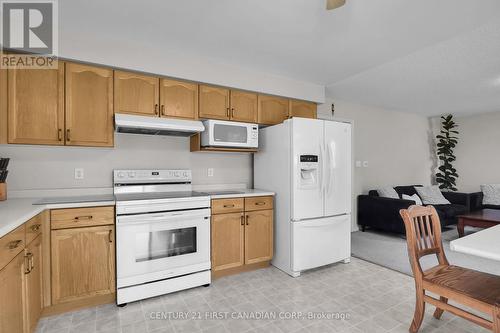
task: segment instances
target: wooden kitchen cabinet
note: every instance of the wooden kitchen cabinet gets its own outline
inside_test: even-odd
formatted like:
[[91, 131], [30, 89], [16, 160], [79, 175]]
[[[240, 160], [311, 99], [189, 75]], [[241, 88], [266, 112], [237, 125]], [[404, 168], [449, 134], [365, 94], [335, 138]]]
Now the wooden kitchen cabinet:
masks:
[[65, 139], [66, 145], [83, 146], [112, 147], [114, 140], [113, 96], [113, 71], [110, 69], [73, 63], [66, 63], [65, 76], [65, 86], [66, 96], [65, 100], [66, 120], [66, 134]]
[[289, 117], [294, 117], [311, 118], [316, 119], [317, 117], [317, 106], [315, 103], [311, 102], [296, 100], [290, 100], [290, 106], [289, 111], [290, 109]]
[[216, 278], [222, 276], [264, 267], [268, 265], [273, 255], [273, 196], [262, 196], [258, 197], [213, 199], [211, 204], [212, 212], [211, 233], [212, 259], [212, 276]]
[[198, 119], [198, 84], [168, 79], [160, 79], [160, 102], [161, 108], [160, 113], [161, 117], [169, 117], [189, 119]]
[[34, 332], [42, 312], [43, 306], [42, 279], [42, 236], [40, 235], [35, 238], [31, 243], [29, 243], [25, 251], [25, 257], [26, 255], [24, 274], [25, 279], [24, 283], [25, 291], [25, 324], [26, 332]]
[[264, 125], [273, 125], [281, 123], [288, 118], [289, 112], [289, 100], [285, 98], [278, 97], [265, 95], [258, 95], [258, 123]]
[[8, 143], [23, 144], [64, 145], [64, 141], [63, 132], [65, 127], [64, 108], [64, 65], [61, 61], [57, 69], [8, 69]]
[[[8, 111], [7, 94], [8, 96], [7, 74], [7, 70], [0, 66], [0, 144], [4, 144], [8, 143], [7, 132], [8, 134], [8, 119], [7, 115]], [[0, 52], [0, 57], [4, 54]]]
[[12, 332], [21, 333], [24, 329], [24, 303], [23, 290], [24, 268], [25, 257], [23, 252], [21, 252], [8, 264], [4, 268], [0, 270], [0, 332]]
[[133, 72], [119, 71], [118, 70], [114, 72], [114, 101], [115, 113], [120, 113], [147, 116], [159, 116], [159, 109], [160, 79], [157, 77], [139, 74]]
[[52, 272], [52, 304], [75, 301], [96, 296], [115, 293], [115, 258], [114, 225], [53, 230], [51, 234]]
[[224, 88], [205, 85], [199, 85], [199, 117], [202, 118], [214, 119], [229, 120], [230, 118], [230, 93], [229, 89]]
[[230, 119], [234, 121], [238, 121], [250, 123], [257, 123], [257, 118], [258, 98], [256, 93], [245, 92], [236, 90], [231, 90], [230, 95], [230, 106], [231, 110], [230, 115]]
[[213, 215], [212, 220], [211, 228], [212, 240], [212, 270], [215, 272], [226, 269], [238, 267], [242, 266], [244, 263], [244, 217], [242, 213], [230, 213], [228, 214]]
[[271, 260], [273, 255], [273, 210], [262, 210], [260, 211], [255, 211], [247, 212], [245, 218], [246, 221], [245, 226], [245, 264], [254, 264]]

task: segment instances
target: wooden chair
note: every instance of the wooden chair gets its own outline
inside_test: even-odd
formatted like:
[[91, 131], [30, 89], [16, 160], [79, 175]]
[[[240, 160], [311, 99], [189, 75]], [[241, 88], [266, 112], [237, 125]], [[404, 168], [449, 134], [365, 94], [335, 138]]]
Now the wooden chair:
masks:
[[[426, 302], [435, 306], [434, 318], [440, 319], [444, 311], [450, 312], [496, 333], [500, 333], [500, 276], [493, 275], [455, 266], [449, 264], [444, 252], [441, 237], [441, 227], [439, 217], [434, 207], [413, 206], [400, 211], [405, 224], [409, 257], [415, 281], [416, 291], [416, 306], [413, 321], [409, 329], [411, 333], [418, 332], [424, 317]], [[423, 271], [419, 261], [422, 256], [436, 254], [439, 264], [433, 268]], [[491, 321], [459, 308], [448, 304], [448, 299], [457, 303], [486, 314], [486, 317], [492, 317]], [[427, 291], [440, 296], [439, 300], [426, 294]]]

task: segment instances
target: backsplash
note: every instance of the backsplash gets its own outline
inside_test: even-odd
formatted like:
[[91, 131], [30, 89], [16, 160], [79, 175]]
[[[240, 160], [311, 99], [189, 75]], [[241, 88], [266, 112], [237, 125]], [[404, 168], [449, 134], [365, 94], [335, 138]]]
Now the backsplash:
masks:
[[[11, 158], [9, 169], [8, 189], [13, 191], [33, 189], [80, 188], [93, 188], [112, 187], [112, 169], [138, 169], [142, 168], [189, 169], [193, 169], [193, 184], [229, 184], [244, 183], [251, 188], [253, 182], [252, 169], [252, 154], [236, 153], [207, 153], [203, 152], [193, 153], [189, 152], [189, 138], [134, 135], [128, 134], [115, 134], [115, 148], [91, 148], [69, 147], [11, 145], [0, 145], [0, 156], [7, 156]], [[75, 168], [82, 168], [84, 172], [84, 179], [79, 180], [75, 179]], [[214, 168], [214, 177], [208, 177], [206, 168]]]

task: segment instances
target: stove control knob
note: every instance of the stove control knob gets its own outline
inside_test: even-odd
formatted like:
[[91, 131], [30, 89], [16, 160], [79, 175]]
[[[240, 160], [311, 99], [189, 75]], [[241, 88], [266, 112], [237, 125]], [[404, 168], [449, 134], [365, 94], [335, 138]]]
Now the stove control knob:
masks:
[[117, 176], [119, 177], [117, 178], [122, 178], [126, 175], [122, 172], [118, 172]]
[[134, 178], [136, 176], [135, 172], [128, 172], [128, 177], [130, 178]]
[[188, 174], [185, 170], [183, 173], [183, 177], [187, 178], [188, 176]]
[[175, 171], [174, 173], [174, 177], [179, 178], [180, 174], [179, 171]]

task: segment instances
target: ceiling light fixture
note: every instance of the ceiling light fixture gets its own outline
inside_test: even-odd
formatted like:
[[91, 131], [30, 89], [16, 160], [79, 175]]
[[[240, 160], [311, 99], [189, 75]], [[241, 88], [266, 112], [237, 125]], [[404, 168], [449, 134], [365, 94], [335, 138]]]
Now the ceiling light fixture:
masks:
[[344, 5], [346, 1], [347, 0], [327, 0], [326, 9], [328, 10], [332, 10], [340, 7]]

